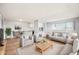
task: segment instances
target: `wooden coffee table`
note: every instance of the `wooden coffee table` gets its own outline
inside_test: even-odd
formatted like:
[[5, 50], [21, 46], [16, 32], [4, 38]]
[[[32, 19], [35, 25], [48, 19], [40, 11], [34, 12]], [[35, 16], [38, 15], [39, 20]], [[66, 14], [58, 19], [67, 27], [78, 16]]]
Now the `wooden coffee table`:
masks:
[[41, 42], [40, 40], [40, 42], [36, 44], [36, 50], [42, 53], [50, 47], [52, 47], [53, 43], [53, 42], [49, 40], [45, 40], [45, 42]]

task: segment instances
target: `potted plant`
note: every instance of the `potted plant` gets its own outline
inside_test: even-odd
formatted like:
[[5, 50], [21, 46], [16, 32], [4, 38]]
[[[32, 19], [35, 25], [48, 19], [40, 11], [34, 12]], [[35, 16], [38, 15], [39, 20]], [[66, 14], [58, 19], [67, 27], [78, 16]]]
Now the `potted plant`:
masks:
[[5, 30], [7, 38], [10, 38], [11, 34], [11, 28], [6, 28], [6, 32]]

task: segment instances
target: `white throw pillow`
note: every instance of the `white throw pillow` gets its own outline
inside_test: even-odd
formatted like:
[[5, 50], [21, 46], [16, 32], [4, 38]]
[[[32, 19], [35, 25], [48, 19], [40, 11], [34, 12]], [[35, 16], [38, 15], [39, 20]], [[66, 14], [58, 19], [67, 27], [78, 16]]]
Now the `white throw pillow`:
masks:
[[74, 40], [75, 39], [68, 38], [66, 42], [67, 43], [72, 44]]

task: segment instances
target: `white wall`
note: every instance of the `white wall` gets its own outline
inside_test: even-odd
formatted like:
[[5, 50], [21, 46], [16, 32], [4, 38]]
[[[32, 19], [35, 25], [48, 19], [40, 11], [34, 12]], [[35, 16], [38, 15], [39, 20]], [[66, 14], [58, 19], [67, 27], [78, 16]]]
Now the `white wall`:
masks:
[[27, 31], [31, 29], [30, 27], [30, 23], [18, 21], [4, 21], [4, 29], [8, 27], [10, 27], [12, 30], [13, 32], [15, 29], [15, 27], [16, 25], [21, 27], [22, 29], [22, 31]]
[[2, 15], [0, 13], [0, 28], [2, 28]]
[[79, 37], [79, 17], [75, 19], [75, 24], [74, 22], [75, 27], [74, 27], [76, 32], [78, 33], [78, 39]]
[[[12, 31], [16, 31], [15, 30], [15, 26], [17, 25], [21, 27], [22, 28], [21, 31], [28, 31], [33, 29], [30, 27], [30, 23], [19, 21], [8, 21], [10, 20], [6, 21], [5, 19], [4, 24], [4, 30], [5, 32], [6, 28], [11, 28]], [[6, 34], [4, 32], [4, 40], [6, 38]], [[13, 37], [13, 32], [12, 32], [11, 37]]]

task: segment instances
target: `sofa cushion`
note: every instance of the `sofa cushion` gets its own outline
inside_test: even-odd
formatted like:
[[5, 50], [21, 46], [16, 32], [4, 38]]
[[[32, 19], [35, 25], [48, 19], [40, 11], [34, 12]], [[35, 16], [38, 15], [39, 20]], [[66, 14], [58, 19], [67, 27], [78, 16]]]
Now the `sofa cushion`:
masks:
[[71, 40], [72, 39], [77, 39], [78, 37], [77, 33], [73, 32], [75, 33], [70, 33]]
[[71, 44], [73, 44], [74, 39], [68, 38], [66, 42], [66, 43]]
[[60, 51], [60, 55], [67, 55], [71, 53], [72, 51], [72, 45], [70, 44], [66, 44], [63, 48], [61, 52]]
[[75, 39], [73, 42], [73, 52], [77, 52], [78, 50], [78, 39]]
[[49, 39], [61, 42], [65, 43], [66, 41], [66, 39], [62, 37], [60, 37], [50, 36]]
[[66, 42], [66, 39], [62, 37], [56, 37], [56, 40], [64, 43]]
[[79, 37], [75, 36], [71, 36], [71, 39], [77, 39]]

